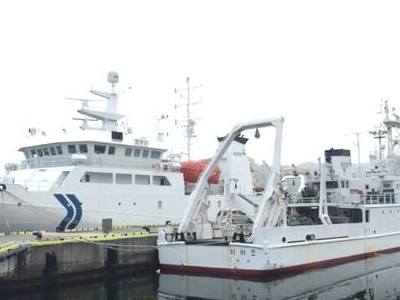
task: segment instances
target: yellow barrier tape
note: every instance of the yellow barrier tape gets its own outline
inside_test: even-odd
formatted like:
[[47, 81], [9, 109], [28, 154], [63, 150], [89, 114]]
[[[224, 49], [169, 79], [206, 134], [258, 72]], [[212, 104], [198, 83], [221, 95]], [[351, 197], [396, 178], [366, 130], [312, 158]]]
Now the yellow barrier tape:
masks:
[[20, 247], [20, 243], [16, 242], [8, 242], [10, 243], [6, 243], [2, 245], [0, 245], [0, 253], [8, 252], [8, 251], [16, 249]]
[[[114, 230], [126, 230], [144, 227], [155, 228], [159, 227], [158, 226], [153, 224], [153, 225], [148, 224], [150, 225], [115, 225], [111, 228]], [[101, 227], [95, 227], [97, 228], [91, 227], [77, 227], [79, 228], [71, 229], [66, 229], [65, 232], [69, 232], [73, 233], [78, 232], [85, 232], [96, 231], [101, 230]], [[31, 235], [34, 231], [30, 230], [26, 230], [28, 231], [16, 231], [7, 233], [1, 232], [0, 233], [0, 237], [6, 235], [15, 235], [13, 236], [20, 235]], [[180, 224], [171, 224], [171, 225], [175, 226], [174, 225], [178, 226]], [[40, 231], [42, 230], [38, 230], [36, 231]]]
[[138, 232], [120, 233], [98, 234], [94, 234], [87, 236], [66, 237], [61, 239], [45, 240], [31, 242], [31, 247], [39, 247], [52, 245], [56, 245], [68, 243], [72, 243], [88, 241], [106, 241], [123, 239], [132, 238], [146, 237], [155, 235], [150, 233], [146, 231], [144, 232]]

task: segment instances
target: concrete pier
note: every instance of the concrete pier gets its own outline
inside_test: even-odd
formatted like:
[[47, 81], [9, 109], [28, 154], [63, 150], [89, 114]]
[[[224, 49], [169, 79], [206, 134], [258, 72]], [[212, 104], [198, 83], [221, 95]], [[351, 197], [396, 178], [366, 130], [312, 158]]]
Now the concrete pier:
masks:
[[144, 271], [157, 270], [158, 264], [156, 245], [156, 235], [146, 232], [115, 232], [107, 234], [99, 232], [87, 232], [85, 233], [64, 233], [44, 234], [41, 238], [28, 234], [6, 235], [0, 236], [0, 294], [18, 290], [35, 289], [56, 285], [82, 283], [112, 276], [120, 276], [128, 273], [132, 274]]

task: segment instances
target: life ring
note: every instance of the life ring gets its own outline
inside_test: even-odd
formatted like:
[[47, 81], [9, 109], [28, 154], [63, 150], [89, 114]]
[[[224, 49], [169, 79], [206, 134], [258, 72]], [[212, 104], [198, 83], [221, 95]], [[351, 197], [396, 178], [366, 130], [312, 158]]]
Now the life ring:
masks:
[[7, 189], [6, 185], [4, 184], [0, 184], [0, 192], [6, 191]]
[[154, 163], [156, 164], [153, 164], [153, 169], [157, 171], [160, 171], [161, 167], [162, 166], [158, 163]]

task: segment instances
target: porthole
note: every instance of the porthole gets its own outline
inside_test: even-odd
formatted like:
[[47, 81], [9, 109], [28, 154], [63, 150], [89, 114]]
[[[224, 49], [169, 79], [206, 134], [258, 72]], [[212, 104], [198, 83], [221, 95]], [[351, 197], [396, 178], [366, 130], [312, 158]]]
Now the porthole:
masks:
[[307, 234], [306, 236], [306, 240], [309, 241], [315, 240], [315, 235], [313, 234]]
[[286, 237], [282, 237], [282, 242], [285, 243], [286, 241]]

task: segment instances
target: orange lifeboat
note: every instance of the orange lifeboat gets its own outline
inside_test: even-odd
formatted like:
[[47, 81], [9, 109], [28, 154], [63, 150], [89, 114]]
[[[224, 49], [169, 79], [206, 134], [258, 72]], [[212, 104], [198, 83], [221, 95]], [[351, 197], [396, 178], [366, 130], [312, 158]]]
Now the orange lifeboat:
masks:
[[[210, 159], [206, 159], [202, 160], [181, 162], [181, 171], [183, 174], [185, 183], [196, 183], [198, 180], [203, 171], [208, 165], [210, 163]], [[214, 184], [218, 183], [221, 172], [220, 168], [217, 165], [217, 167], [209, 178], [207, 183]]]

